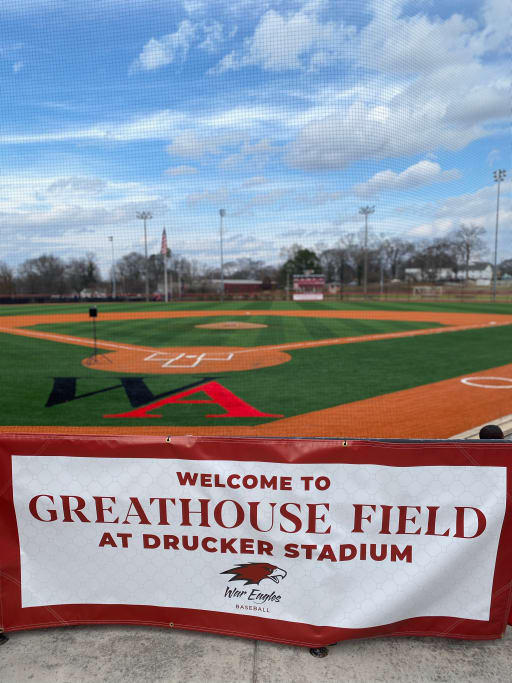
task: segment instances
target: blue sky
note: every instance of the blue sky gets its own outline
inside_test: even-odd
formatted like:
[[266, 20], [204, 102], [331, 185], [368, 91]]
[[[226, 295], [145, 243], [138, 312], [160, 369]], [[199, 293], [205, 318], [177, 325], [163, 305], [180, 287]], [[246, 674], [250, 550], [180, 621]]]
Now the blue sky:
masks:
[[[95, 251], [105, 274], [111, 257], [108, 236], [113, 234], [116, 256], [142, 248], [142, 225], [135, 212], [150, 209], [154, 217], [148, 225], [150, 251], [157, 251], [164, 224], [174, 253], [214, 264], [218, 259], [219, 208], [226, 208], [226, 259], [247, 256], [277, 263], [281, 248], [293, 244], [333, 246], [342, 236], [361, 230], [360, 205], [375, 204], [371, 232], [417, 240], [446, 235], [463, 222], [484, 225], [493, 244], [496, 204], [495, 167], [510, 170], [510, 56], [505, 49], [510, 24], [507, 0], [430, 0], [157, 0], [4, 0], [0, 5], [0, 83], [3, 95], [0, 116], [0, 226], [3, 237], [2, 259], [12, 266], [46, 251], [67, 257]], [[510, 180], [502, 184], [499, 259], [512, 256]]]

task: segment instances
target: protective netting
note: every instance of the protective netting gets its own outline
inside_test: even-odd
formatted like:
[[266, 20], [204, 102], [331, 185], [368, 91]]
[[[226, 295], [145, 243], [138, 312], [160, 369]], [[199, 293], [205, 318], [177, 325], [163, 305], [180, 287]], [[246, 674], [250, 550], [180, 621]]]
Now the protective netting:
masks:
[[163, 431], [301, 436], [451, 437], [490, 421], [507, 421], [511, 388], [512, 255], [509, 158], [510, 71], [507, 44], [511, 25], [505, 1], [474, 3], [336, 0], [141, 0], [82, 2], [71, 0], [7, 0], [2, 3], [0, 56], [3, 108], [1, 128], [0, 221], [3, 248], [0, 265], [4, 399], [0, 421], [3, 427]]

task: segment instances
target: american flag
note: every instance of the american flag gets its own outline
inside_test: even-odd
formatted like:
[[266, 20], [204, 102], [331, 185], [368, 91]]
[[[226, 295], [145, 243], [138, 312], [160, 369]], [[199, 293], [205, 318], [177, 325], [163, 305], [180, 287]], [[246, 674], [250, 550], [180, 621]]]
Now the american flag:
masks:
[[164, 227], [162, 235], [161, 248], [161, 254], [163, 255], [167, 255], [168, 246], [167, 241], [166, 231]]

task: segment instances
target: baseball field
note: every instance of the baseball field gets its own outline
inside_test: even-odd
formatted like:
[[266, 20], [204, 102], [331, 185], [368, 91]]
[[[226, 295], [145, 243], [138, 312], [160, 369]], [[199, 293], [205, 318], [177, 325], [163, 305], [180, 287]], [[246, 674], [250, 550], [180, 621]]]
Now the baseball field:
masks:
[[98, 318], [89, 318], [89, 304], [4, 306], [0, 310], [0, 333], [2, 345], [2, 382], [0, 430], [79, 433], [103, 433], [406, 438], [447, 438], [512, 413], [512, 309], [511, 305], [394, 302], [233, 302], [223, 303], [123, 303], [98, 305]]

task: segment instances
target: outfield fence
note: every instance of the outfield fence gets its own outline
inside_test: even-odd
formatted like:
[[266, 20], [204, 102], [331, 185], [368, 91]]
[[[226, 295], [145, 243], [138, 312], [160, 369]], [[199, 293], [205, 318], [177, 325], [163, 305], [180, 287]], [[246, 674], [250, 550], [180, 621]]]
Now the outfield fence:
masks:
[[[368, 299], [375, 301], [450, 302], [483, 302], [512, 303], [512, 285], [502, 284], [498, 287], [495, 299], [488, 287], [468, 286], [464, 283], [458, 284], [417, 283], [408, 285], [385, 284], [382, 288], [378, 285], [369, 285], [365, 295], [362, 285], [346, 285], [338, 291], [324, 294], [324, 300], [341, 301], [356, 301]], [[135, 294], [112, 297], [108, 296], [91, 296], [83, 297], [48, 294], [5, 294], [0, 296], [0, 305], [19, 304], [49, 303], [112, 302], [144, 302], [144, 295]], [[248, 292], [239, 292], [225, 293], [223, 301], [278, 301], [291, 300], [291, 293], [284, 289], [275, 288]], [[189, 291], [185, 291], [170, 301], [220, 301], [220, 293]], [[162, 302], [160, 295], [152, 295], [151, 300], [155, 302]]]

